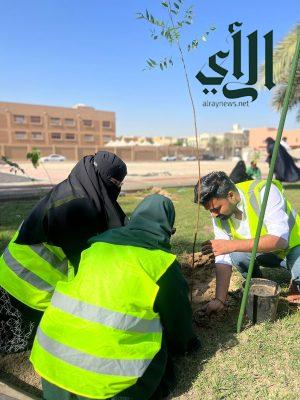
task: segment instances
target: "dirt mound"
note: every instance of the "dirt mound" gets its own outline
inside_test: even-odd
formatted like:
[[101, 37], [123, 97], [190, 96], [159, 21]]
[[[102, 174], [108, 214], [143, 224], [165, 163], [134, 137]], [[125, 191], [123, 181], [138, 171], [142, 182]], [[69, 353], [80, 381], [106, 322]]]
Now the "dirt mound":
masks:
[[[201, 253], [203, 252], [198, 252], [194, 254], [194, 261], [193, 258], [193, 254], [188, 255], [188, 262], [191, 268], [197, 269], [202, 268], [213, 266], [214, 268], [214, 264], [215, 260], [213, 254], [207, 255]], [[194, 262], [194, 266], [193, 264]]]
[[187, 255], [186, 262], [182, 262], [182, 271], [189, 285], [191, 292], [192, 296], [192, 306], [194, 311], [200, 308], [205, 303], [214, 297], [215, 291], [215, 268], [214, 259], [208, 255], [204, 255], [200, 252], [195, 254], [194, 261], [194, 269], [193, 266], [193, 258], [192, 254]]

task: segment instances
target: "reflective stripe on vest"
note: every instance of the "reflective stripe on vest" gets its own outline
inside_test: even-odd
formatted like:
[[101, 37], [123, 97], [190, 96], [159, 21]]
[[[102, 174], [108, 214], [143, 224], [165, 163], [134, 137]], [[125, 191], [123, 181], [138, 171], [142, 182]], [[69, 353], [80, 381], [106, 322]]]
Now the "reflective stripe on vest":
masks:
[[260, 206], [258, 201], [255, 195], [255, 193], [254, 191], [256, 187], [260, 182], [261, 181], [254, 180], [251, 184], [249, 188], [249, 201], [251, 205], [257, 216], [259, 216], [260, 212]]
[[146, 333], [157, 333], [162, 331], [160, 320], [161, 319], [157, 318], [150, 320], [134, 317], [130, 315], [110, 310], [81, 301], [79, 301], [56, 291], [52, 297], [51, 304], [55, 307], [59, 309], [75, 316], [81, 318], [110, 327], [121, 330], [128, 331]]
[[68, 279], [68, 261], [64, 253], [61, 248], [44, 243], [29, 245], [14, 243], [18, 235], [18, 230], [0, 258], [0, 286], [21, 302], [32, 308], [44, 311], [50, 302], [52, 294], [57, 283], [59, 281]]
[[295, 225], [296, 221], [297, 213], [294, 209], [291, 209], [288, 217], [288, 223], [290, 230], [290, 235], [292, 230]]
[[34, 343], [30, 359], [35, 369], [43, 378], [68, 391], [88, 398], [103, 399], [111, 397], [135, 384], [138, 378], [143, 375], [150, 363], [161, 348], [162, 338], [162, 329], [158, 313], [154, 309], [155, 300], [159, 289], [157, 282], [177, 257], [161, 250], [150, 250], [138, 247], [112, 244], [103, 242], [97, 242], [82, 253], [78, 271], [74, 279], [68, 282], [59, 282], [56, 287], [50, 305], [45, 312], [40, 324], [40, 329]]
[[39, 326], [36, 339], [42, 348], [52, 355], [59, 358], [68, 363], [75, 366], [88, 371], [100, 374], [123, 376], [138, 377], [142, 376], [152, 359], [148, 360], [142, 359], [143, 360], [129, 359], [116, 359], [102, 358], [87, 354], [65, 345], [52, 339], [42, 332], [41, 328]]
[[56, 269], [62, 273], [62, 274], [66, 275], [68, 271], [68, 262], [66, 258], [62, 260], [61, 260], [51, 251], [44, 245], [42, 244], [37, 244], [35, 245], [29, 245], [29, 246], [36, 254], [42, 258]]
[[11, 254], [8, 248], [7, 247], [3, 254], [3, 258], [9, 268], [17, 275], [22, 279], [29, 283], [40, 290], [44, 290], [48, 292], [53, 292], [54, 288], [52, 285], [50, 285], [39, 277], [27, 269], [23, 266], [16, 260], [14, 258]]

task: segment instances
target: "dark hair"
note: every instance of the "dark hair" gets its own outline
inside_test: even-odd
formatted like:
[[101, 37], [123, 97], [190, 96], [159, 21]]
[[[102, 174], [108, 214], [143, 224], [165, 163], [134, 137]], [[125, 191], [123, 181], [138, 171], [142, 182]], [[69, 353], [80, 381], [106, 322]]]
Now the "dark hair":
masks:
[[[213, 198], [226, 198], [230, 190], [237, 191], [236, 187], [230, 178], [226, 174], [225, 172], [221, 171], [215, 171], [208, 174], [200, 179], [200, 196], [199, 200], [200, 204], [204, 205]], [[198, 204], [198, 195], [199, 181], [194, 189], [194, 195], [195, 193], [194, 202]]]

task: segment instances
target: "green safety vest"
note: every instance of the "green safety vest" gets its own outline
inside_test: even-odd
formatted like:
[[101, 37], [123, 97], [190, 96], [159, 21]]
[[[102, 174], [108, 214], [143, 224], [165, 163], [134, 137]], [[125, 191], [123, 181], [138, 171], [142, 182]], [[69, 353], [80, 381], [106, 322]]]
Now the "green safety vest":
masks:
[[0, 258], [0, 286], [4, 288], [8, 293], [23, 303], [32, 308], [39, 310], [44, 311], [50, 303], [51, 298], [55, 287], [58, 281], [67, 281], [69, 272], [68, 260], [60, 247], [54, 246], [44, 243], [30, 245], [18, 244], [14, 242], [18, 236], [19, 232], [17, 231]]
[[[256, 231], [259, 219], [259, 216], [261, 207], [260, 192], [266, 185], [266, 180], [254, 180], [239, 183], [235, 186], [243, 193], [245, 200], [245, 207], [246, 217], [249, 222], [249, 226], [251, 238], [255, 238]], [[288, 200], [285, 198], [283, 186], [280, 181], [274, 180], [272, 182], [279, 190], [283, 196], [285, 204], [285, 210], [288, 216], [289, 233], [288, 248], [284, 250], [276, 251], [276, 254], [283, 259], [290, 250], [294, 247], [300, 245], [300, 217], [292, 207]], [[217, 226], [227, 233], [232, 239], [248, 239], [238, 234], [238, 233], [235, 229], [230, 217], [228, 220], [223, 221], [218, 218], [214, 218]], [[261, 236], [268, 235], [267, 226], [263, 224], [261, 232]]]
[[150, 250], [137, 247], [97, 242], [82, 253], [78, 273], [72, 281], [58, 283], [50, 305], [44, 314], [37, 332], [30, 359], [36, 371], [46, 380], [70, 392], [90, 398], [103, 399], [112, 397], [136, 383], [137, 379], [142, 376], [152, 360], [161, 348], [162, 329], [158, 313], [152, 311], [159, 287], [156, 283], [174, 261], [176, 256], [160, 250]]

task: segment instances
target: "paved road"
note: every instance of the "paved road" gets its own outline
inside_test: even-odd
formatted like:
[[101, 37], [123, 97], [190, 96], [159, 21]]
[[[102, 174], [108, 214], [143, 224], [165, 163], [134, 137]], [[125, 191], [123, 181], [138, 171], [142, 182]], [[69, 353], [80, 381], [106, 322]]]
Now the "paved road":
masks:
[[[127, 163], [128, 173], [124, 183], [124, 190], [131, 190], [137, 188], [142, 188], [150, 186], [165, 185], [171, 186], [177, 183], [181, 185], [190, 185], [195, 183], [198, 178], [198, 169], [197, 162], [186, 162], [179, 161], [175, 162], [137, 162]], [[29, 176], [36, 179], [38, 183], [47, 184], [51, 183], [55, 184], [60, 182], [66, 178], [76, 163], [64, 162], [62, 163], [48, 163], [46, 166], [49, 177], [47, 175], [42, 165], [36, 169], [29, 163], [21, 163], [20, 165], [26, 172]], [[202, 176], [214, 170], [221, 170], [230, 173], [236, 162], [225, 160], [217, 160], [215, 161], [201, 161], [200, 167]], [[7, 175], [9, 168], [5, 165], [0, 165], [0, 187], [9, 184], [9, 179], [11, 184], [26, 185], [32, 183], [24, 178], [20, 180], [21, 176], [10, 174], [10, 178]], [[265, 176], [268, 170], [268, 165], [265, 163], [261, 163], [259, 166]]]

